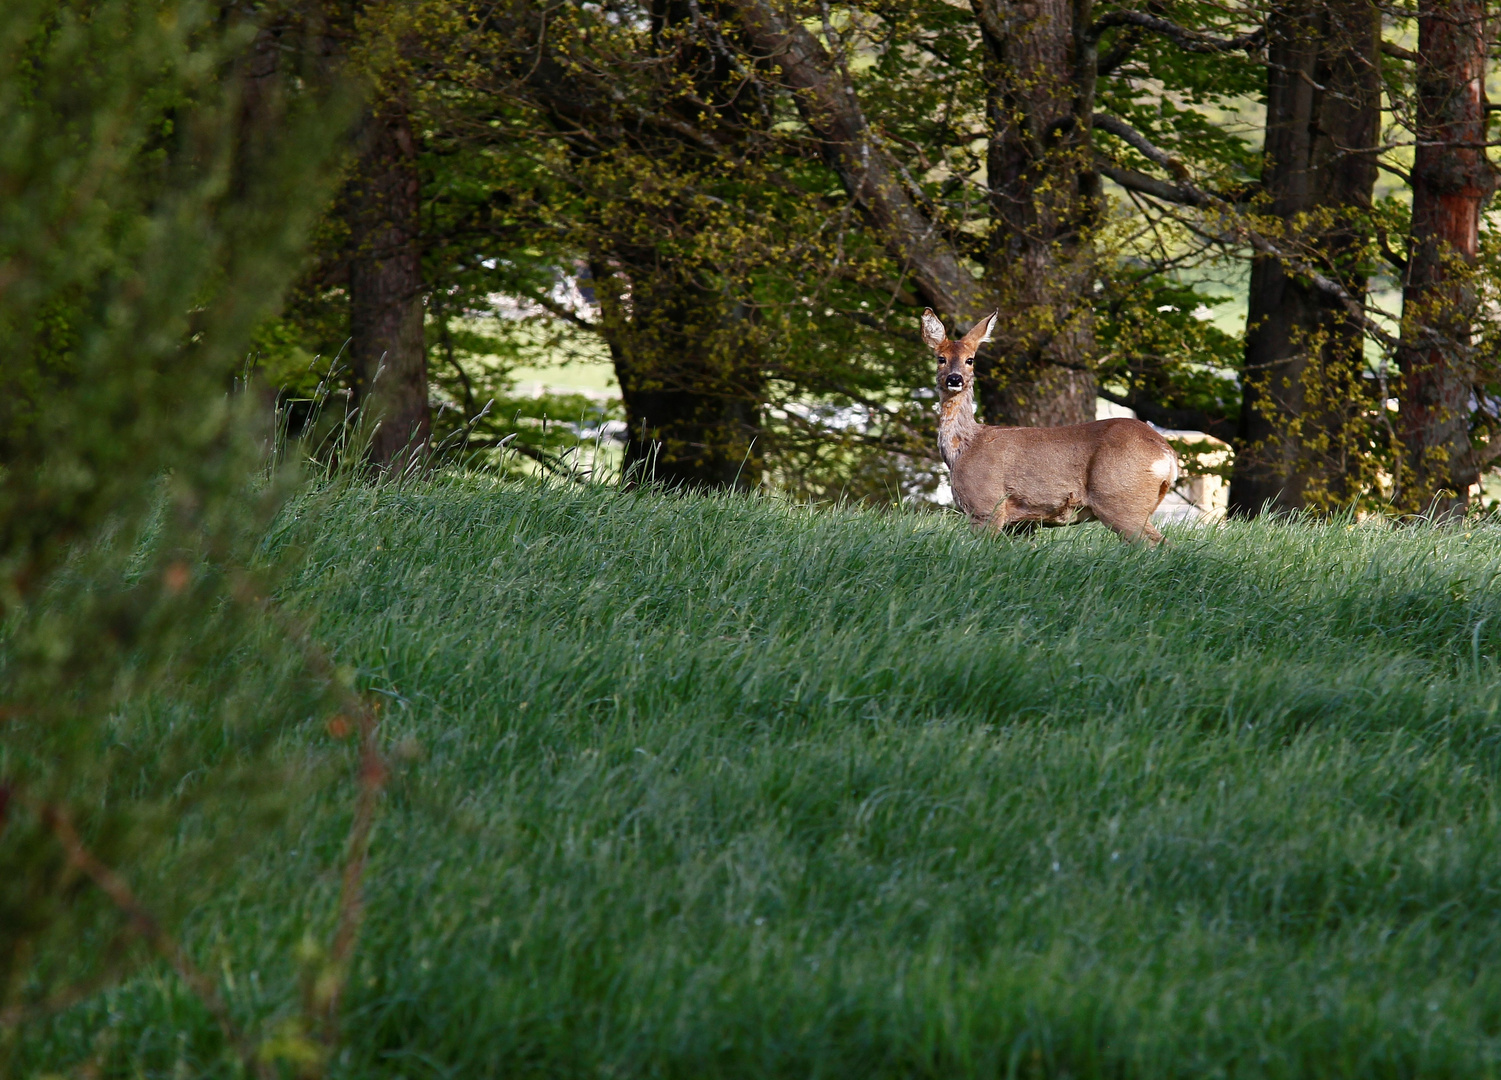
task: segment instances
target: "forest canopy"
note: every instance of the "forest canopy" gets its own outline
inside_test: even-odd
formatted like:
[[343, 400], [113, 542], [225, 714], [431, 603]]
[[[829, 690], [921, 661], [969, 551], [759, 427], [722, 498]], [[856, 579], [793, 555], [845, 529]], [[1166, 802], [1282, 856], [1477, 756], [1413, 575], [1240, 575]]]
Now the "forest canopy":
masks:
[[[1102, 399], [1165, 428], [1204, 431], [1234, 445], [1231, 508], [1461, 510], [1496, 454], [1495, 260], [1484, 210], [1493, 187], [1485, 81], [1492, 45], [1479, 2], [1033, 2], [782, 3], [778, 0], [650, 0], [600, 3], [430, 1], [321, 10], [338, 55], [369, 91], [342, 189], [284, 315], [259, 333], [257, 362], [287, 400], [334, 386], [384, 412], [377, 460], [461, 435], [474, 451], [508, 442], [547, 468], [560, 448], [522, 418], [542, 412], [624, 440], [624, 461], [668, 482], [889, 499], [936, 483], [930, 359], [915, 330], [924, 305], [961, 330], [994, 308], [1002, 318], [979, 362], [980, 416], [989, 423], [1047, 425], [1093, 420]], [[620, 403], [519, 399], [508, 376], [523, 357], [559, 364], [584, 354], [609, 358]]]

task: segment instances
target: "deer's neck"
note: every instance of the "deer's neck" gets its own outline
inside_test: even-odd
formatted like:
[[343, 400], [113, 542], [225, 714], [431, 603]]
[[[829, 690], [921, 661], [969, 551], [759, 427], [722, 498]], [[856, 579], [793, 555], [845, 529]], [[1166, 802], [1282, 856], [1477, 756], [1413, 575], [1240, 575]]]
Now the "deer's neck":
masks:
[[938, 429], [940, 453], [946, 465], [952, 469], [982, 427], [974, 418], [974, 408], [973, 393], [972, 389], [951, 397], [941, 402]]

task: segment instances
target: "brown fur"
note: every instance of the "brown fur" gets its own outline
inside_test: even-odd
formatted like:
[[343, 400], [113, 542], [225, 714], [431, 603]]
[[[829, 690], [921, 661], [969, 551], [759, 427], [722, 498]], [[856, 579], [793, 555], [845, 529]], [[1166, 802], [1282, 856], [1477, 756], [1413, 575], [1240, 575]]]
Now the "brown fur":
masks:
[[996, 314], [981, 320], [960, 341], [949, 340], [938, 317], [929, 309], [923, 315], [923, 339], [937, 354], [940, 398], [939, 449], [948, 468], [955, 501], [976, 526], [997, 530], [1018, 525], [1062, 526], [1097, 519], [1128, 541], [1144, 539], [1155, 545], [1164, 538], [1148, 521], [1178, 476], [1177, 458], [1167, 441], [1147, 424], [1133, 419], [1113, 419], [1052, 428], [1017, 428], [980, 425], [973, 417], [973, 358], [980, 344], [987, 339]]

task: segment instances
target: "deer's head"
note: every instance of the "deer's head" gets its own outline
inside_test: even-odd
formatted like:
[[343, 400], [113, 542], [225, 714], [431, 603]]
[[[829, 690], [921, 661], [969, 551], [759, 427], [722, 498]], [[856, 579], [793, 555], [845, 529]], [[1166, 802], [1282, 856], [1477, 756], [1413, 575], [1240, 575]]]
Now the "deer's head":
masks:
[[942, 321], [931, 309], [925, 309], [921, 322], [923, 340], [936, 354], [938, 365], [937, 382], [941, 398], [945, 400], [973, 389], [974, 357], [980, 345], [988, 340], [999, 312], [993, 312], [979, 321], [959, 340], [948, 340]]

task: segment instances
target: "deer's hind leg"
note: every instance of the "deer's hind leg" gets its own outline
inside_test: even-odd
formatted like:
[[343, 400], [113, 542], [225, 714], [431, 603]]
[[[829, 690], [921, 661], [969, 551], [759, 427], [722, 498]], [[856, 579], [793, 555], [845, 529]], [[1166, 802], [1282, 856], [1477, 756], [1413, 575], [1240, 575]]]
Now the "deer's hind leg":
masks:
[[1154, 547], [1164, 542], [1164, 535], [1151, 524], [1150, 517], [1153, 508], [1148, 509], [1143, 513], [1113, 513], [1096, 509], [1094, 512], [1095, 518], [1112, 530], [1123, 540], [1129, 542], [1144, 541]]
[[1091, 493], [1090, 507], [1096, 518], [1127, 542], [1143, 541], [1154, 547], [1164, 542], [1164, 537], [1151, 523], [1151, 515], [1158, 509], [1169, 487], [1165, 481], [1148, 486], [1132, 478], [1122, 483], [1111, 483], [1112, 477], [1107, 472]]

